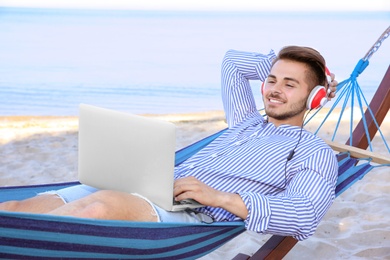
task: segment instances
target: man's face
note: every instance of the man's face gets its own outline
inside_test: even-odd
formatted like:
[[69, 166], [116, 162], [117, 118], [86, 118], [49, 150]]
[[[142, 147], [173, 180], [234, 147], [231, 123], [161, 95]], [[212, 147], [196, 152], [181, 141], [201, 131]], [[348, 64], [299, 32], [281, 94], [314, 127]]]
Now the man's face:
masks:
[[263, 98], [266, 114], [272, 121], [278, 125], [282, 124], [301, 125], [303, 116], [306, 110], [306, 102], [309, 92], [309, 87], [305, 80], [305, 73], [307, 69], [305, 64], [287, 60], [279, 60], [273, 66], [265, 84], [263, 90]]

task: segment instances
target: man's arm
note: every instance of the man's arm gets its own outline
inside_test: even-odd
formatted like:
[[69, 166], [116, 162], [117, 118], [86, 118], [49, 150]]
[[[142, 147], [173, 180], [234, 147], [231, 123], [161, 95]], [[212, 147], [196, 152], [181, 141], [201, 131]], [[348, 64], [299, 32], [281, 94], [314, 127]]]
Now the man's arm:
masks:
[[222, 208], [239, 217], [244, 220], [247, 229], [260, 233], [273, 234], [287, 236], [292, 236], [299, 240], [306, 239], [314, 233], [320, 221], [333, 201], [335, 185], [337, 178], [338, 165], [332, 151], [329, 149], [312, 156], [321, 157], [321, 161], [313, 160], [309, 160], [302, 170], [294, 176], [283, 193], [276, 195], [266, 195], [253, 192], [229, 193], [216, 190], [192, 177], [181, 178], [176, 181], [174, 194], [176, 199], [179, 200], [192, 198], [205, 205], [209, 206]]
[[240, 122], [250, 114], [257, 111], [256, 105], [250, 85], [248, 80], [259, 80], [263, 81], [268, 75], [271, 67], [272, 61], [276, 56], [273, 51], [266, 55], [257, 53], [229, 50], [223, 59], [221, 72], [222, 76], [221, 80], [222, 84], [222, 96], [224, 108], [228, 125], [231, 127]]
[[334, 191], [336, 185], [338, 169], [338, 164], [331, 149], [323, 149], [312, 155], [310, 160], [306, 160], [301, 169], [290, 181], [286, 189], [283, 193], [276, 195], [268, 195], [246, 192], [240, 194], [248, 209], [248, 215], [245, 221], [247, 229], [262, 233], [288, 236], [292, 236], [299, 240], [306, 239], [314, 233], [320, 221], [332, 203], [335, 197]]

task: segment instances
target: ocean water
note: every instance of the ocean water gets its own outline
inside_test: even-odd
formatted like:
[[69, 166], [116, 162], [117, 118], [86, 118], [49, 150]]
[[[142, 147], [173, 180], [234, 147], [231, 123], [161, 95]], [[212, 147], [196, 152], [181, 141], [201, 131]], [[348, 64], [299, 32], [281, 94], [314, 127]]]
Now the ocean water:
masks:
[[[328, 66], [340, 81], [348, 78], [356, 64], [372, 46], [390, 23], [390, 14], [385, 12], [365, 13], [336, 12], [332, 13], [272, 13], [198, 12], [73, 10], [6, 8], [0, 8], [0, 115], [77, 115], [80, 102], [133, 113], [183, 113], [223, 109], [220, 97], [220, 63], [227, 49], [233, 49], [268, 53], [271, 48], [277, 51], [283, 46], [292, 44], [310, 46], [319, 50], [326, 58]], [[369, 100], [389, 66], [390, 54], [390, 39], [386, 39], [370, 60], [370, 64], [358, 79]], [[262, 106], [258, 82], [251, 82], [258, 102], [258, 107]]]

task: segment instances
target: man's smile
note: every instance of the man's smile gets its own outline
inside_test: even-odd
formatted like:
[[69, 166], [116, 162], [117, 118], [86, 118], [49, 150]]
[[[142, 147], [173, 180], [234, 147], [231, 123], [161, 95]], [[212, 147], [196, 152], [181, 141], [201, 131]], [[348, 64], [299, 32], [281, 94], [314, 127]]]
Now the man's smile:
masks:
[[270, 98], [269, 101], [271, 103], [279, 104], [283, 104], [284, 102], [280, 100]]

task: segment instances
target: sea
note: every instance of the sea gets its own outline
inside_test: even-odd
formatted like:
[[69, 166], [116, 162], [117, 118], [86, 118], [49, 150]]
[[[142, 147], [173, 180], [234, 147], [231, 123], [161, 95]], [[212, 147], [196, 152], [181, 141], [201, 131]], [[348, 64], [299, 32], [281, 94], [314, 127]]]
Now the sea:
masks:
[[[121, 111], [142, 114], [192, 113], [223, 109], [220, 94], [220, 67], [225, 52], [230, 49], [266, 53], [272, 49], [276, 51], [287, 45], [311, 46], [320, 51], [327, 60], [327, 65], [339, 81], [348, 80], [355, 66], [374, 45], [390, 24], [390, 13], [382, 12], [272, 12], [165, 11], [105, 10], [22, 8], [0, 7], [0, 116], [28, 115], [35, 116], [77, 116], [79, 103], [84, 103]], [[369, 101], [389, 67], [390, 55], [390, 39], [384, 39], [369, 60], [369, 65], [358, 78], [358, 82]], [[259, 81], [252, 81], [252, 87], [258, 106], [262, 106]]]

